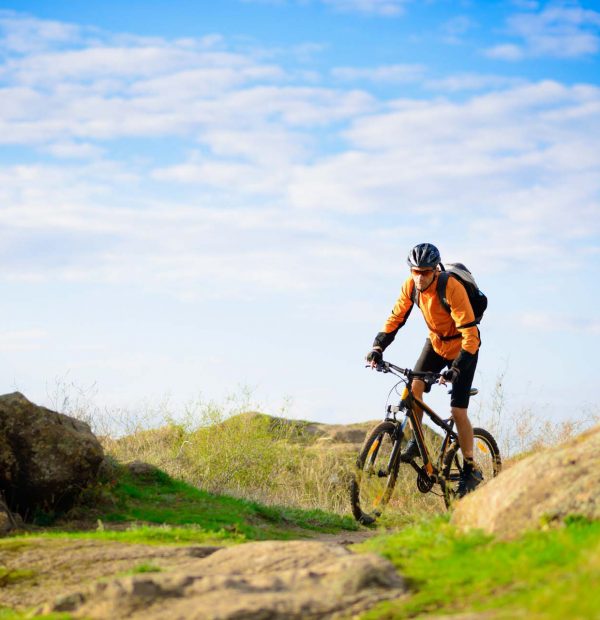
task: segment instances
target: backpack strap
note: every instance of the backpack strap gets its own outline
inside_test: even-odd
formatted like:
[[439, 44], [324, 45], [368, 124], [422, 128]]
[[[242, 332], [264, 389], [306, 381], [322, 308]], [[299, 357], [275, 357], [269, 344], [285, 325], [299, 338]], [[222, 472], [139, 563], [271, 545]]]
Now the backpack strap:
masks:
[[437, 292], [438, 298], [443, 308], [450, 314], [450, 306], [446, 296], [447, 285], [448, 279], [451, 275], [446, 271], [441, 271], [438, 276], [437, 288]]
[[[438, 276], [437, 290], [438, 298], [443, 308], [449, 313], [452, 312], [446, 294], [448, 278], [453, 274], [446, 271], [442, 271]], [[477, 325], [478, 321], [476, 320], [457, 327], [458, 330], [469, 328]], [[443, 340], [454, 339], [462, 336], [458, 335], [450, 337], [440, 338]]]

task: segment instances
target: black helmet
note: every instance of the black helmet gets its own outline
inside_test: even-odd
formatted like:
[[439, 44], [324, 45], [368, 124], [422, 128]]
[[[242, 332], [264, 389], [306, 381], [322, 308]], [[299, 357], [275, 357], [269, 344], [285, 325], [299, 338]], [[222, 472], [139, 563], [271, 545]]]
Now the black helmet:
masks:
[[408, 265], [412, 268], [431, 269], [435, 269], [441, 261], [439, 250], [433, 245], [429, 243], [423, 243], [415, 246], [409, 253], [407, 260]]

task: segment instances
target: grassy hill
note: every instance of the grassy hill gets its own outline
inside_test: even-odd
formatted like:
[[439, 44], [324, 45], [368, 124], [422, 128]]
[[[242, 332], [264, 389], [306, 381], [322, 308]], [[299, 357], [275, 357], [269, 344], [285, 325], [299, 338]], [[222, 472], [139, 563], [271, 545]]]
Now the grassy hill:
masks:
[[[108, 558], [94, 578], [108, 577], [118, 571], [110, 562], [121, 547], [141, 546], [237, 545], [248, 541], [297, 539], [328, 533], [341, 533], [359, 529], [349, 515], [347, 482], [361, 441], [373, 422], [347, 426], [287, 420], [256, 413], [249, 413], [194, 426], [171, 423], [157, 429], [144, 430], [121, 438], [103, 440], [110, 458], [105, 462], [99, 484], [84, 490], [77, 506], [66, 515], [38, 514], [33, 529], [0, 540], [0, 620], [20, 620], [27, 617], [27, 597], [28, 590], [47, 593], [47, 586], [60, 587], [65, 555], [78, 553], [78, 567], [93, 565], [80, 541], [88, 541], [90, 553], [98, 553], [98, 545], [107, 547]], [[527, 618], [555, 620], [600, 618], [600, 523], [574, 516], [535, 532], [529, 531], [512, 540], [501, 540], [477, 531], [463, 532], [450, 524], [440, 498], [417, 492], [412, 472], [405, 468], [390, 506], [370, 540], [354, 547], [357, 552], [375, 552], [390, 560], [409, 585], [410, 595], [378, 605], [361, 617], [367, 620], [378, 618], [426, 618], [452, 616], [502, 619]], [[165, 557], [145, 551], [150, 560], [123, 560], [117, 569], [131, 574], [171, 569]], [[59, 620], [72, 618], [64, 613], [38, 617]], [[136, 459], [155, 466], [118, 464]]]
[[[214, 415], [211, 419], [185, 424], [170, 423], [160, 428], [138, 432], [115, 440], [106, 438], [104, 442], [106, 451], [120, 461], [139, 460], [153, 464], [175, 477], [209, 492], [222, 493], [271, 505], [283, 505], [311, 510], [317, 508], [342, 515], [349, 514], [348, 484], [360, 446], [366, 434], [378, 421], [372, 421], [348, 425], [333, 425], [280, 418], [253, 412], [224, 418]], [[439, 497], [417, 493], [412, 473], [402, 471], [397, 487], [397, 501], [391, 511], [400, 518], [411, 518], [416, 514], [430, 514], [445, 511]], [[432, 442], [434, 434], [427, 429]]]
[[[359, 526], [350, 518], [316, 509], [304, 510], [292, 507], [270, 506], [239, 498], [204, 491], [152, 467], [129, 467], [114, 465], [101, 483], [85, 490], [76, 506], [64, 515], [37, 514], [37, 524], [0, 540], [0, 620], [19, 620], [27, 618], [40, 602], [50, 600], [61, 593], [62, 589], [119, 575], [160, 571], [185, 564], [186, 556], [180, 557], [173, 551], [152, 552], [149, 546], [161, 549], [167, 544], [189, 550], [190, 546], [230, 546], [252, 541], [309, 538], [318, 534], [357, 530]], [[71, 618], [69, 612], [37, 616], [54, 620], [67, 620]], [[135, 552], [126, 551], [133, 545], [140, 550]]]

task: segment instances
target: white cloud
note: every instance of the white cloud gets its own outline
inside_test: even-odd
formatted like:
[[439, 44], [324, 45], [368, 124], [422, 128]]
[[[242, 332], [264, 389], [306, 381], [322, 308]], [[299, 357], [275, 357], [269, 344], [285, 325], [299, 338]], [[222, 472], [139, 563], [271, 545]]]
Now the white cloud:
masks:
[[540, 313], [525, 313], [520, 316], [519, 321], [523, 327], [538, 330], [544, 332], [551, 332], [555, 333], [559, 330], [573, 332], [579, 332], [589, 336], [600, 335], [600, 321], [595, 319], [587, 319], [580, 316], [570, 316], [545, 313]]
[[336, 11], [346, 13], [352, 13], [367, 14], [385, 17], [391, 17], [403, 14], [405, 9], [405, 5], [413, 0], [242, 0], [243, 2], [259, 4], [282, 5], [291, 2], [302, 5], [310, 4], [311, 2], [324, 4], [331, 7]]
[[462, 73], [436, 79], [430, 79], [425, 82], [425, 87], [432, 90], [438, 90], [453, 93], [451, 92], [485, 90], [501, 90], [521, 85], [525, 83], [524, 78], [515, 78], [501, 75], [468, 73]]
[[36, 52], [26, 56], [9, 58], [0, 69], [0, 74], [9, 85], [0, 91], [3, 104], [0, 116], [0, 142], [10, 144], [89, 141], [93, 139], [109, 140], [123, 137], [202, 134], [209, 128], [230, 127], [232, 118], [241, 126], [268, 125], [275, 116], [289, 126], [322, 125], [348, 118], [373, 105], [373, 98], [364, 92], [286, 85], [288, 75], [280, 66], [264, 63], [246, 54], [199, 49], [203, 44], [193, 45], [188, 42], [155, 42], [151, 45], [145, 40], [131, 42], [129, 47], [106, 44], [85, 49]]
[[67, 141], [61, 142], [59, 141], [42, 148], [42, 151], [46, 152], [58, 158], [71, 159], [93, 159], [98, 158], [106, 151], [97, 145], [87, 143], [78, 143], [71, 141]]
[[331, 6], [336, 10], [343, 12], [354, 12], [384, 16], [396, 16], [403, 13], [405, 5], [410, 0], [321, 0], [326, 4]]
[[331, 70], [332, 76], [336, 79], [344, 81], [361, 81], [365, 80], [380, 83], [404, 83], [417, 81], [422, 78], [426, 70], [425, 66], [418, 64], [401, 64], [397, 65], [391, 65], [368, 68], [346, 67], [336, 67]]
[[457, 15], [444, 23], [441, 27], [444, 37], [445, 42], [453, 44], [458, 44], [462, 43], [464, 36], [471, 30], [477, 27], [477, 23], [467, 15]]
[[526, 57], [544, 57], [573, 58], [596, 54], [600, 49], [600, 12], [581, 8], [578, 4], [568, 3], [550, 3], [539, 12], [518, 13], [509, 17], [507, 21], [507, 31], [509, 35], [519, 40], [519, 43], [505, 43], [494, 46], [486, 50], [486, 55], [493, 58], [512, 61], [519, 60]]
[[22, 351], [34, 351], [42, 348], [44, 341], [48, 335], [43, 329], [27, 329], [25, 330], [11, 330], [0, 332], [0, 351], [10, 353]]
[[0, 49], [4, 49], [21, 54], [31, 53], [43, 50], [49, 47], [79, 41], [80, 35], [80, 28], [74, 25], [48, 20], [41, 20], [10, 11], [0, 10]]
[[[600, 128], [600, 91], [596, 89], [567, 88], [551, 82], [523, 86], [472, 98], [464, 103], [444, 101], [399, 101], [391, 111], [358, 119], [346, 133], [350, 148], [345, 153], [326, 158], [316, 164], [296, 167], [294, 179], [290, 185], [290, 199], [298, 208], [333, 209], [345, 213], [397, 213], [399, 217], [435, 220], [435, 216], [452, 218], [447, 224], [447, 234], [462, 228], [482, 254], [502, 263], [508, 246], [533, 268], [542, 268], [550, 256], [564, 256], [561, 269], [581, 263], [583, 248], [593, 244], [593, 237], [598, 234], [598, 220], [593, 215], [599, 208], [600, 183], [598, 179], [600, 160], [594, 137]], [[572, 239], [580, 239], [579, 249], [571, 250]]]
[[512, 0], [512, 4], [516, 6], [521, 9], [530, 10], [535, 10], [540, 6], [540, 2], [537, 0]]
[[[289, 71], [258, 53], [251, 55], [227, 51], [224, 40], [176, 41], [108, 37], [100, 33], [86, 47], [80, 39], [77, 50], [46, 48], [11, 58], [3, 68], [5, 80], [0, 117], [0, 141], [34, 147], [57, 158], [52, 162], [0, 167], [0, 223], [15, 255], [0, 265], [1, 277], [15, 281], [36, 280], [133, 283], [183, 295], [246, 297], [272, 290], [293, 292], [325, 289], [359, 274], [395, 273], [397, 247], [419, 241], [425, 233], [446, 239], [446, 247], [462, 259], [461, 242], [469, 235], [469, 249], [487, 269], [507, 270], [506, 246], [515, 258], [537, 269], [559, 255], [562, 267], [579, 265], [588, 257], [597, 225], [600, 162], [595, 137], [600, 129], [600, 91], [591, 85], [567, 87], [555, 82], [528, 83], [491, 75], [457, 75], [425, 85], [448, 91], [488, 91], [456, 101], [418, 99], [380, 100], [368, 92], [290, 82]], [[426, 70], [418, 65], [392, 65], [373, 69], [337, 68], [338, 78], [404, 80]], [[38, 245], [48, 249], [43, 263], [22, 249]], [[125, 61], [117, 75], [108, 70], [109, 64], [129, 54], [136, 62]], [[391, 260], [374, 257], [373, 246]], [[147, 60], [138, 72], [135, 64]]]
[[500, 44], [487, 49], [485, 53], [488, 57], [501, 60], [514, 61], [520, 60], [526, 55], [523, 47], [513, 44]]

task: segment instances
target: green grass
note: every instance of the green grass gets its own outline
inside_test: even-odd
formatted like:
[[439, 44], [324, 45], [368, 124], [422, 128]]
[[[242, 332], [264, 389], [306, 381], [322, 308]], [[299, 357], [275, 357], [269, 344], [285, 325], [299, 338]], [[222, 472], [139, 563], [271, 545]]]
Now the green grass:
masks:
[[411, 618], [429, 614], [494, 611], [496, 619], [521, 617], [560, 620], [567, 618], [600, 618], [600, 523], [571, 518], [562, 529], [531, 532], [511, 542], [498, 541], [480, 532], [460, 533], [443, 518], [436, 518], [408, 528], [398, 533], [369, 540], [359, 547], [364, 551], [374, 551], [391, 560], [405, 578], [412, 592], [406, 599], [381, 604], [362, 617], [366, 619], [397, 618]]
[[19, 582], [29, 580], [35, 578], [36, 572], [31, 570], [23, 569], [15, 570], [0, 566], [0, 587], [2, 587]]
[[136, 460], [152, 464], [176, 478], [213, 493], [225, 494], [271, 505], [283, 505], [309, 509], [317, 508], [343, 514], [347, 509], [347, 477], [353, 466], [356, 456], [356, 448], [346, 444], [331, 444], [318, 441], [318, 436], [308, 431], [308, 422], [275, 418], [233, 406], [234, 402], [227, 402], [223, 405], [197, 402], [192, 404], [185, 419], [177, 423], [172, 420], [162, 427], [141, 429], [117, 439], [103, 437], [103, 446], [106, 453], [121, 463]]
[[[310, 535], [312, 531], [329, 532], [358, 529], [352, 518], [321, 511], [269, 506], [241, 499], [209, 493], [172, 478], [160, 470], [156, 470], [150, 475], [139, 479], [123, 469], [112, 483], [102, 485], [102, 497], [108, 507], [105, 513], [97, 506], [93, 514], [97, 521], [97, 529], [88, 531], [67, 531], [54, 527], [49, 531], [29, 534], [5, 544], [16, 544], [30, 536], [81, 538], [147, 543], [206, 543], [219, 544], [243, 542], [248, 540], [287, 539]], [[122, 524], [127, 527], [117, 530], [110, 528], [110, 524]], [[88, 501], [94, 496], [93, 489]]]
[[[0, 607], [0, 620], [28, 620], [32, 617], [30, 612], [18, 611], [5, 607]], [[49, 613], [51, 614], [35, 615], [36, 620], [72, 620], [72, 615], [68, 613]]]
[[146, 523], [165, 524], [178, 528], [193, 525], [207, 532], [217, 533], [221, 536], [241, 539], [289, 538], [292, 534], [289, 529], [296, 528], [316, 530], [338, 531], [342, 529], [357, 529], [350, 518], [315, 510], [310, 511], [280, 507], [268, 507], [255, 502], [215, 494], [200, 490], [184, 482], [175, 480], [160, 470], [156, 470], [154, 476], [141, 481], [128, 474], [123, 474], [114, 487], [113, 493], [117, 501], [117, 509], [105, 515], [104, 521], [141, 521]]
[[133, 575], [137, 574], [152, 573], [162, 572], [162, 569], [158, 566], [154, 564], [147, 562], [139, 564], [134, 567], [129, 571], [125, 574]]

